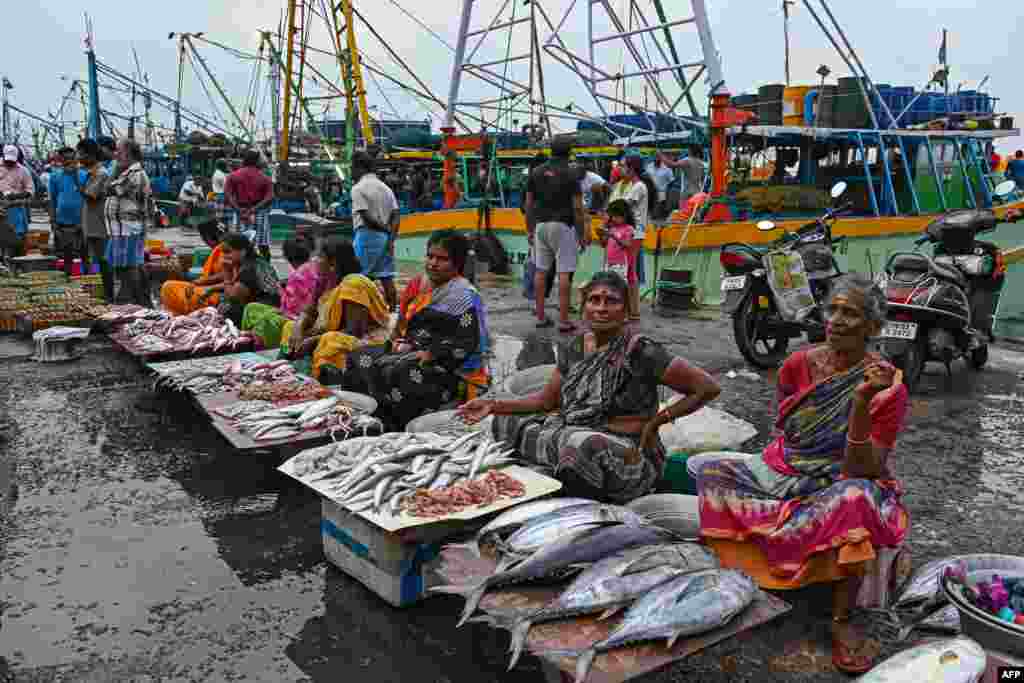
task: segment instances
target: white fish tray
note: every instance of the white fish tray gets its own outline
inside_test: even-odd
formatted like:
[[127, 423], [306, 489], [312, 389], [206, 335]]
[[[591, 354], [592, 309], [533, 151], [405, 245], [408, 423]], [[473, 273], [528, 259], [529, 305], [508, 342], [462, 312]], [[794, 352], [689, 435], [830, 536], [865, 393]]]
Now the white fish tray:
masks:
[[[421, 518], [412, 516], [405, 512], [397, 516], [386, 514], [378, 514], [368, 511], [360, 512], [355, 514], [390, 532], [395, 532], [414, 527], [419, 527], [457, 520], [468, 521], [555, 493], [562, 488], [562, 484], [557, 480], [524, 467], [512, 464], [499, 470], [519, 481], [525, 486], [525, 494], [517, 498], [503, 498], [490, 505], [479, 507], [472, 507], [453, 514], [440, 517]], [[315, 491], [325, 499], [333, 502], [326, 488], [319, 482], [311, 482], [294, 474], [294, 463], [304, 456], [304, 451], [280, 466], [278, 470], [302, 483]], [[321, 448], [334, 448], [331, 444]]]

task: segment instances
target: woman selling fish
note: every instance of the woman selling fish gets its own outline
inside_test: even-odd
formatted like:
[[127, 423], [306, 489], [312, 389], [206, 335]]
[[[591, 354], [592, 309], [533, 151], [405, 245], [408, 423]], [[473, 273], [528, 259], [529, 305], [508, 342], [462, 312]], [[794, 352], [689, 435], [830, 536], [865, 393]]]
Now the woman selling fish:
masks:
[[311, 308], [315, 311], [316, 305], [322, 295], [334, 288], [339, 281], [334, 260], [323, 252], [319, 258], [311, 258], [313, 244], [304, 237], [288, 239], [283, 246], [284, 255], [293, 270], [281, 292], [279, 309], [265, 304], [251, 304], [246, 307], [242, 321], [241, 330], [252, 332], [257, 338], [259, 344], [263, 349], [279, 347], [282, 338], [282, 331], [285, 323], [298, 319]]
[[242, 235], [234, 234], [225, 238], [225, 258], [229, 274], [223, 283], [209, 288], [199, 298], [203, 303], [216, 289], [224, 292], [217, 307], [221, 314], [232, 321], [235, 325], [240, 326], [245, 307], [251, 303], [262, 303], [276, 307], [279, 303], [280, 295], [280, 286], [276, 272], [269, 262], [259, 257], [249, 239]]
[[[312, 353], [312, 376], [325, 382], [330, 379], [321, 372], [327, 369], [341, 373], [347, 366], [347, 357], [350, 352], [365, 346], [384, 346], [388, 339], [389, 311], [379, 287], [370, 279], [360, 274], [361, 266], [350, 240], [333, 237], [324, 244], [319, 261], [323, 281], [332, 283], [340, 282], [318, 297], [296, 322], [277, 317], [282, 323], [279, 334], [282, 350], [291, 358], [305, 357]], [[246, 318], [250, 317], [251, 304], [246, 310]]]
[[[596, 274], [583, 290], [583, 315], [591, 330], [574, 338], [559, 355], [559, 364], [545, 388], [531, 397], [514, 400], [477, 399], [463, 406], [460, 413], [471, 423], [493, 414], [495, 438], [516, 444], [521, 456], [549, 469], [563, 482], [566, 494], [623, 503], [648, 493], [661, 476], [665, 459], [658, 431], [661, 426], [693, 412], [718, 396], [720, 389], [712, 376], [670, 353], [659, 343], [631, 331], [626, 324], [630, 309], [628, 284], [616, 273], [604, 272]], [[658, 385], [664, 385], [684, 395], [683, 399], [659, 411]]]
[[469, 249], [469, 241], [462, 235], [449, 229], [432, 233], [427, 243], [426, 276], [413, 281], [403, 295], [402, 311], [392, 339], [391, 353], [363, 349], [352, 353], [341, 384], [346, 388], [371, 394], [381, 403], [381, 413], [389, 418], [392, 427], [401, 429], [411, 420], [446, 403], [471, 399], [488, 387], [490, 381], [484, 357], [490, 347], [485, 309], [478, 291], [462, 275]]
[[701, 532], [721, 557], [723, 565], [745, 570], [766, 588], [791, 589], [818, 582], [833, 582], [833, 661], [838, 669], [851, 673], [867, 671], [872, 663], [864, 642], [848, 620], [867, 562], [876, 558], [875, 548], [901, 546], [908, 530], [908, 515], [900, 500], [901, 488], [891, 468], [890, 453], [903, 424], [908, 406], [908, 392], [895, 368], [867, 350], [868, 340], [878, 333], [885, 318], [887, 300], [879, 288], [861, 275], [849, 274], [837, 281], [827, 308], [827, 343], [793, 353], [779, 371], [777, 437], [760, 456], [740, 457], [736, 454], [718, 454], [700, 466], [698, 474]]
[[161, 288], [160, 296], [162, 307], [175, 315], [185, 315], [193, 312], [206, 305], [217, 305], [219, 301], [219, 294], [208, 296], [200, 304], [200, 299], [208, 287], [223, 283], [225, 279], [224, 264], [224, 247], [222, 243], [224, 233], [217, 222], [213, 220], [202, 224], [198, 228], [201, 238], [212, 250], [204, 262], [200, 277], [191, 282], [172, 280], [165, 282]]

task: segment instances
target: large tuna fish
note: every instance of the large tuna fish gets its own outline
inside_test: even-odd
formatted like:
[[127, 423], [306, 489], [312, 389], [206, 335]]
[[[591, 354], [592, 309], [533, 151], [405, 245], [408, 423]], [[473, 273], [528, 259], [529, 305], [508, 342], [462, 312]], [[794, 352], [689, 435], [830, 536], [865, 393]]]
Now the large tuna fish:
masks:
[[958, 638], [935, 641], [924, 644], [899, 653], [881, 663], [871, 671], [857, 680], [861, 683], [905, 683], [914, 681], [944, 683], [978, 683], [982, 679], [986, 666], [986, 654], [983, 648], [971, 639], [959, 636]]
[[659, 586], [633, 604], [627, 611], [621, 624], [605, 639], [594, 644], [584, 652], [560, 651], [557, 654], [578, 654], [575, 683], [584, 683], [597, 654], [641, 642], [664, 639], [670, 649], [678, 638], [699, 634], [721, 627], [742, 611], [752, 602], [757, 590], [753, 580], [745, 574], [736, 570], [713, 569], [683, 575]]
[[462, 625], [474, 613], [487, 590], [501, 586], [524, 583], [535, 580], [567, 576], [618, 552], [634, 547], [667, 543], [677, 540], [673, 534], [657, 527], [619, 524], [610, 526], [603, 526], [556, 540], [510, 568], [495, 573], [473, 588], [446, 586], [435, 587], [433, 591], [465, 595], [467, 601], [458, 625]]
[[660, 585], [682, 574], [719, 567], [719, 562], [713, 552], [703, 546], [690, 543], [638, 547], [624, 551], [600, 561], [581, 573], [556, 599], [538, 611], [516, 621], [512, 628], [512, 657], [508, 669], [513, 668], [521, 655], [529, 630], [533, 624], [558, 620], [585, 614], [602, 613], [601, 620], [608, 617]]

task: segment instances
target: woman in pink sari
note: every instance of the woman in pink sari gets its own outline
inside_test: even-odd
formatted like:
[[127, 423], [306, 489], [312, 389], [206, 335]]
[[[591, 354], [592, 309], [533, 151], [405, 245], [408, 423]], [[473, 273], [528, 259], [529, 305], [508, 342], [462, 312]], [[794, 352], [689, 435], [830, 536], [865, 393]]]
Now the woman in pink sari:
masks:
[[900, 547], [909, 528], [909, 516], [900, 499], [902, 491], [889, 458], [908, 409], [908, 392], [897, 370], [867, 349], [868, 339], [878, 334], [885, 317], [885, 295], [867, 278], [853, 274], [838, 279], [827, 307], [827, 343], [795, 352], [779, 371], [777, 437], [760, 456], [719, 455], [704, 462], [697, 473], [702, 537], [718, 551], [723, 565], [744, 569], [765, 588], [790, 589], [818, 582], [833, 582], [833, 662], [838, 669], [853, 674], [869, 670], [874, 662], [848, 618], [868, 563], [876, 558], [876, 549]]

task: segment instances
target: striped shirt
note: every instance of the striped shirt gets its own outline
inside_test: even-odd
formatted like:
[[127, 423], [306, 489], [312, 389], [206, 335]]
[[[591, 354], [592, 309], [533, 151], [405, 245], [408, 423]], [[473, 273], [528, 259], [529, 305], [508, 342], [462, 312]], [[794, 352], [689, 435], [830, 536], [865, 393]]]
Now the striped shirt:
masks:
[[148, 213], [147, 208], [148, 200], [152, 193], [149, 179], [140, 162], [135, 162], [123, 173], [112, 179], [108, 185], [108, 196], [105, 208], [107, 223], [111, 237], [135, 237], [143, 234]]

